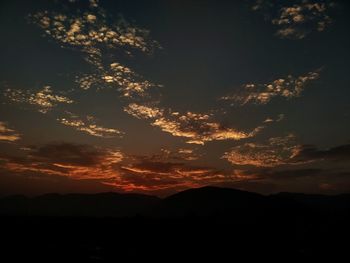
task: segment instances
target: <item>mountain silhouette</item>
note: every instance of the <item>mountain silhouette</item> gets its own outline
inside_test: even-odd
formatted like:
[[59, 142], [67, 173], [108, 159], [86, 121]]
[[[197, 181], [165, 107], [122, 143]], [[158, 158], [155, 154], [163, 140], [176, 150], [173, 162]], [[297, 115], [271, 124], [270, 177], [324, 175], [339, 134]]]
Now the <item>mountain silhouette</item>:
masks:
[[135, 216], [151, 208], [161, 200], [154, 196], [135, 194], [124, 194], [114, 193], [85, 194], [47, 194], [31, 198], [23, 196], [11, 196], [0, 199], [0, 215], [33, 216], [75, 216], [98, 217], [122, 217]]
[[184, 191], [165, 198], [136, 194], [101, 193], [97, 194], [47, 194], [31, 198], [19, 195], [0, 198], [0, 224], [2, 228], [3, 252], [0, 258], [10, 258], [10, 262], [25, 262], [29, 259], [35, 262], [64, 262], [68, 259], [77, 262], [115, 262], [124, 258], [143, 261], [156, 259], [164, 261], [170, 258], [177, 261], [182, 261], [184, 257], [198, 261], [211, 260], [215, 262], [222, 262], [241, 258], [250, 259], [264, 259], [280, 261], [306, 259], [311, 260], [328, 258], [334, 263], [336, 256], [346, 256], [348, 249], [347, 239], [350, 234], [350, 194], [333, 196], [281, 193], [267, 196], [233, 189], [213, 187], [204, 187]]
[[0, 215], [33, 216], [75, 216], [98, 217], [132, 217], [136, 216], [168, 218], [189, 217], [206, 217], [231, 218], [245, 220], [251, 218], [272, 216], [273, 214], [282, 215], [290, 215], [316, 213], [341, 213], [346, 214], [350, 212], [350, 195], [346, 194], [334, 196], [282, 193], [266, 196], [260, 194], [228, 188], [223, 188], [208, 186], [183, 191], [162, 199], [154, 196], [138, 194], [104, 193], [92, 194], [47, 194], [31, 198], [19, 195], [0, 198]]

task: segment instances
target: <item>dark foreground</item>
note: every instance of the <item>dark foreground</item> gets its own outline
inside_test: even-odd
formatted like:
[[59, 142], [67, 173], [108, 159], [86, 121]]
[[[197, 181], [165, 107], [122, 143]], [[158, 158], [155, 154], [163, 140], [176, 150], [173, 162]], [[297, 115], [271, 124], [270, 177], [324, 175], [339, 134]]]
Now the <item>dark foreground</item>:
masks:
[[[350, 242], [350, 209], [349, 196], [328, 197], [284, 194], [268, 197], [234, 190], [208, 188], [183, 193], [169, 198], [151, 202], [150, 209], [134, 214], [127, 208], [129, 215], [121, 217], [111, 216], [76, 216], [65, 214], [61, 216], [52, 214], [44, 216], [42, 208], [46, 206], [41, 201], [40, 206], [27, 203], [26, 214], [9, 215], [4, 212], [0, 219], [1, 229], [1, 262], [68, 262], [127, 262], [135, 260], [145, 262], [164, 261], [189, 261], [229, 262], [253, 259], [286, 262], [298, 260], [308, 260], [327, 259], [333, 262], [347, 261]], [[0, 210], [5, 206], [8, 212], [8, 199], [6, 204], [0, 201]], [[74, 211], [67, 209], [65, 213]], [[96, 212], [96, 207], [90, 210]], [[66, 205], [62, 204], [61, 211]]]

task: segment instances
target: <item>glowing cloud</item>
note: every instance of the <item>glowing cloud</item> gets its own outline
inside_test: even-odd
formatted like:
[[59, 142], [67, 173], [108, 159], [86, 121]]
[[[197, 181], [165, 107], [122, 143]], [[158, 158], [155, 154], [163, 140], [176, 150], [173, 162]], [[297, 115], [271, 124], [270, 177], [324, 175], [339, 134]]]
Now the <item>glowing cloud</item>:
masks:
[[205, 142], [223, 140], [239, 140], [252, 137], [264, 127], [260, 126], [248, 133], [225, 127], [218, 122], [210, 121], [211, 115], [189, 112], [182, 114], [178, 112], [173, 112], [170, 110], [166, 111], [159, 108], [140, 105], [133, 103], [128, 105], [128, 107], [124, 108], [124, 111], [133, 116], [140, 119], [147, 119], [151, 120], [151, 125], [159, 127], [163, 131], [171, 134], [176, 137], [190, 138], [186, 143], [195, 144], [205, 144]]
[[31, 15], [30, 20], [44, 30], [46, 36], [49, 36], [59, 43], [62, 47], [75, 49], [82, 52], [84, 59], [95, 68], [95, 73], [89, 74], [85, 74], [76, 77], [76, 81], [81, 88], [85, 90], [95, 86], [99, 89], [106, 87], [117, 87], [124, 97], [131, 97], [137, 95], [143, 96], [147, 89], [160, 86], [145, 80], [142, 77], [126, 66], [121, 64], [117, 61], [112, 62], [108, 67], [104, 62], [104, 55], [106, 50], [113, 50], [112, 54], [124, 53], [129, 56], [133, 56], [136, 51], [147, 54], [152, 53], [154, 49], [160, 48], [160, 46], [156, 41], [149, 39], [149, 31], [130, 24], [122, 16], [114, 23], [109, 23], [109, 18], [104, 10], [98, 6], [96, 0], [86, 12], [77, 11], [67, 12], [67, 14], [44, 11]]
[[234, 147], [228, 152], [225, 153], [222, 158], [227, 159], [231, 164], [236, 165], [247, 165], [259, 167], [273, 167], [289, 163], [291, 163], [297, 152], [300, 146], [296, 144], [294, 135], [291, 134], [284, 137], [278, 137], [270, 138], [266, 144], [248, 143]]
[[231, 101], [233, 102], [233, 105], [237, 104], [242, 106], [249, 103], [262, 104], [266, 104], [273, 98], [279, 96], [284, 97], [290, 99], [290, 98], [299, 97], [307, 84], [311, 81], [318, 79], [320, 74], [317, 72], [310, 72], [303, 76], [295, 77], [289, 74], [286, 78], [282, 78], [275, 80], [270, 83], [264, 84], [254, 84], [252, 83], [243, 85], [241, 90], [237, 93], [230, 95], [222, 97], [221, 99]]

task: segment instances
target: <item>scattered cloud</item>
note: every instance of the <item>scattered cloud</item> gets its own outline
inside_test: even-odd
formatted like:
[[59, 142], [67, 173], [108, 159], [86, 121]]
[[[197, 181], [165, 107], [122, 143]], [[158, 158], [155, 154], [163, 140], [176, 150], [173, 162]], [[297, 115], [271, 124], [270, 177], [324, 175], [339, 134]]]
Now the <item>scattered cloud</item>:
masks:
[[270, 83], [264, 84], [253, 84], [255, 83], [244, 84], [239, 92], [220, 98], [223, 100], [231, 101], [233, 105], [238, 105], [242, 106], [249, 103], [260, 104], [266, 104], [273, 98], [278, 96], [283, 97], [290, 99], [290, 98], [299, 97], [309, 82], [318, 79], [320, 75], [318, 71], [310, 72], [303, 76], [295, 77], [289, 75], [285, 78], [276, 79]]
[[163, 109], [155, 107], [151, 107], [132, 103], [127, 106], [124, 110], [129, 114], [140, 119], [147, 119], [151, 121], [151, 125], [159, 127], [163, 131], [169, 133], [174, 136], [188, 138], [187, 144], [204, 144], [209, 141], [228, 140], [240, 140], [255, 136], [264, 126], [260, 126], [249, 132], [239, 131], [235, 129], [226, 127], [219, 123], [211, 120], [212, 116], [208, 114], [194, 113], [189, 111], [183, 114], [169, 110], [167, 112]]
[[[62, 47], [69, 48], [80, 51], [87, 62], [93, 66], [96, 72], [89, 74], [83, 74], [76, 77], [76, 82], [81, 89], [85, 90], [94, 86], [98, 89], [109, 87], [115, 87], [121, 92], [123, 97], [145, 96], [145, 91], [152, 87], [159, 87], [160, 85], [148, 81], [128, 67], [118, 62], [121, 53], [128, 56], [133, 56], [138, 52], [146, 54], [150, 54], [156, 49], [161, 48], [159, 44], [150, 38], [148, 30], [132, 25], [121, 16], [114, 22], [100, 6], [96, 2], [83, 12], [75, 9], [70, 12], [62, 13], [49, 12], [47, 11], [39, 12], [30, 16], [30, 20], [35, 24], [42, 28], [46, 36], [50, 37], [59, 43]], [[105, 62], [110, 60], [114, 60], [108, 64]], [[110, 51], [106, 56], [106, 50]]]
[[5, 97], [11, 101], [17, 103], [24, 103], [36, 106], [39, 112], [44, 113], [48, 112], [59, 104], [72, 104], [74, 101], [66, 97], [61, 95], [55, 94], [50, 86], [44, 86], [41, 90], [37, 91], [26, 90], [14, 89], [6, 89], [4, 93]]
[[232, 149], [224, 154], [222, 158], [228, 160], [231, 164], [240, 166], [245, 165], [260, 167], [273, 167], [281, 165], [290, 163], [297, 153], [299, 147], [296, 143], [294, 134], [290, 134], [284, 137], [278, 137], [270, 138], [265, 144], [255, 143], [247, 143], [233, 147]]
[[121, 137], [124, 133], [114, 128], [108, 128], [101, 126], [97, 125], [95, 117], [89, 115], [84, 118], [79, 117], [79, 116], [69, 112], [67, 112], [66, 111], [67, 115], [66, 117], [58, 118], [57, 120], [63, 125], [72, 127], [79, 131], [81, 131], [88, 134], [93, 136], [106, 138]]
[[14, 130], [9, 128], [7, 124], [4, 122], [0, 121], [0, 141], [13, 142], [18, 140], [22, 137]]
[[[308, 0], [294, 1], [285, 5], [281, 5], [277, 2], [257, 0], [252, 7], [252, 10], [257, 11], [261, 11], [269, 15], [265, 16], [272, 21], [270, 22], [278, 28], [276, 34], [279, 38], [296, 39], [302, 39], [312, 32], [322, 32], [333, 22], [329, 14], [329, 10], [335, 6], [334, 2], [325, 0], [321, 1]], [[277, 14], [273, 11], [277, 9]]]

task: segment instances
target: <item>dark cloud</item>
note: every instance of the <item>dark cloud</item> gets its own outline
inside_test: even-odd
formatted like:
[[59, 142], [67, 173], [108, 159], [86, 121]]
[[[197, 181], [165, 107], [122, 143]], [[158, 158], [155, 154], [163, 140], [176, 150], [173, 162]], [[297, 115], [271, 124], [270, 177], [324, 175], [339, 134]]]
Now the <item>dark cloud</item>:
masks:
[[109, 152], [105, 150], [87, 145], [74, 144], [68, 143], [54, 143], [37, 147], [33, 146], [31, 149], [30, 155], [32, 159], [51, 162], [58, 163], [74, 165], [92, 166], [101, 163], [102, 160], [108, 156]]
[[277, 28], [276, 35], [281, 38], [292, 39], [302, 39], [313, 32], [321, 32], [331, 25], [333, 21], [329, 14], [331, 9], [335, 6], [335, 2], [328, 0], [306, 0], [282, 1], [277, 1], [255, 0], [251, 10], [261, 12], [265, 17], [268, 20]]
[[300, 146], [298, 150], [293, 159], [296, 161], [307, 161], [324, 160], [328, 160], [341, 162], [348, 161], [350, 160], [350, 144], [344, 144], [346, 145], [342, 145], [323, 150], [318, 149], [316, 146], [312, 145], [306, 145]]
[[114, 167], [117, 163], [121, 162], [123, 158], [123, 154], [118, 150], [106, 148], [99, 148], [88, 145], [84, 145], [68, 143], [54, 143], [45, 145], [28, 147], [22, 156], [16, 156], [6, 155], [0, 156], [1, 163], [0, 164], [2, 169], [12, 173], [23, 174], [51, 175], [68, 177], [74, 179], [108, 179], [118, 176]]

